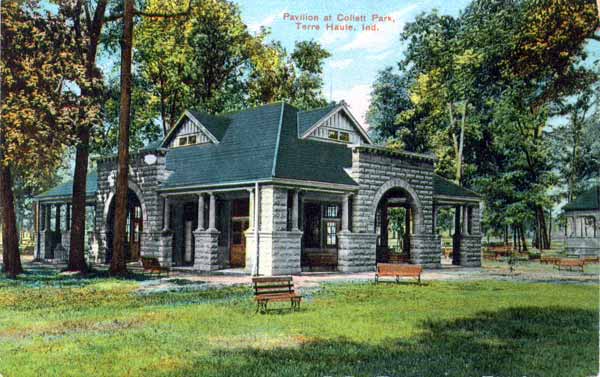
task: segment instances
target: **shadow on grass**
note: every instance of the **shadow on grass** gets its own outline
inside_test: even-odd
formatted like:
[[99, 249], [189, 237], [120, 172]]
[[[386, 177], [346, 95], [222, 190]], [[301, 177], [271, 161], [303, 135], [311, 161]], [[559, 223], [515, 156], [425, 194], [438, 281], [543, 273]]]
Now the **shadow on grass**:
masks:
[[[313, 339], [299, 345], [266, 349], [247, 348], [221, 349], [213, 354], [211, 359], [216, 371], [213, 375], [232, 376], [295, 376], [299, 375], [322, 376], [414, 376], [424, 377], [455, 376], [500, 376], [505, 377], [592, 376], [598, 373], [598, 314], [593, 311], [560, 307], [541, 308], [535, 307], [520, 307], [478, 313], [471, 317], [454, 320], [435, 320], [421, 323], [420, 334], [407, 338], [397, 338], [391, 332], [388, 340], [380, 343], [358, 342], [343, 338], [332, 340]], [[187, 370], [179, 370], [177, 375], [194, 375], [194, 367]], [[206, 362], [198, 360], [198, 367]]]
[[37, 265], [25, 266], [25, 272], [13, 279], [4, 277], [4, 275], [0, 275], [0, 286], [14, 286], [37, 287], [42, 286], [65, 287], [81, 287], [95, 283], [100, 279], [105, 279], [112, 278], [122, 280], [144, 281], [151, 280], [158, 280], [156, 276], [130, 271], [125, 276], [119, 277], [112, 277], [107, 270], [92, 268], [86, 275], [65, 273], [59, 266]]

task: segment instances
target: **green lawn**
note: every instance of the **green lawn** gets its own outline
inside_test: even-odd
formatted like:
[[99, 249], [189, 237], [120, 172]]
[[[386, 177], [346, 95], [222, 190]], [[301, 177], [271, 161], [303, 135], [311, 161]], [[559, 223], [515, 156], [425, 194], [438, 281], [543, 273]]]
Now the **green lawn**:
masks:
[[309, 294], [300, 313], [277, 312], [255, 316], [249, 289], [244, 288], [141, 295], [135, 291], [142, 282], [101, 279], [77, 280], [35, 275], [13, 282], [0, 279], [0, 374], [6, 376], [399, 376], [500, 376], [504, 377], [539, 376], [590, 376], [598, 374], [598, 286], [493, 282], [446, 283], [433, 282], [423, 286], [411, 284], [351, 284], [327, 285]]

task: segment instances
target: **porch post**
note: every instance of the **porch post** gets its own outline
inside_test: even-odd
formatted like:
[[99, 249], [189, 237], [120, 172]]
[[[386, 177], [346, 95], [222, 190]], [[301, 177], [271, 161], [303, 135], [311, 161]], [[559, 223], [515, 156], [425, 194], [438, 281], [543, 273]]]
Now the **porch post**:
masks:
[[198, 226], [197, 231], [201, 231], [204, 230], [204, 205], [205, 207], [204, 200], [204, 194], [199, 192], [198, 197]]
[[66, 230], [70, 230], [71, 224], [71, 206], [72, 205], [68, 204], [66, 206], [66, 215], [65, 213], [66, 219], [66, 227], [65, 225]]
[[299, 229], [299, 194], [298, 190], [295, 190], [293, 194], [293, 198], [292, 219], [292, 231], [298, 231]]
[[249, 224], [248, 231], [253, 230], [254, 228], [254, 215], [255, 207], [254, 190], [252, 189], [248, 189], [249, 195]]
[[350, 194], [346, 194], [348, 195], [344, 195], [343, 199], [342, 214], [342, 231], [346, 232], [349, 231], [349, 202]]
[[209, 231], [216, 231], [216, 201], [215, 194], [211, 192], [209, 195], [210, 195], [209, 209]]
[[60, 232], [61, 230], [61, 207], [63, 207], [59, 204], [56, 204], [55, 206], [56, 210], [55, 217], [55, 230], [56, 232]]
[[163, 231], [167, 231], [170, 230], [170, 201], [168, 197], [164, 197], [164, 212], [163, 216], [164, 220], [164, 224]]

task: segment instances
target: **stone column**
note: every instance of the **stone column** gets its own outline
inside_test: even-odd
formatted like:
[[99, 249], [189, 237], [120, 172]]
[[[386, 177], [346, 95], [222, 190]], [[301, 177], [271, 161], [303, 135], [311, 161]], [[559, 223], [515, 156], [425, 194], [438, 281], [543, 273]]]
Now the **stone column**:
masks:
[[164, 203], [163, 222], [164, 222], [163, 231], [169, 231], [170, 229], [170, 201], [168, 197], [164, 197]]
[[342, 231], [349, 231], [349, 202], [350, 194], [346, 194], [348, 195], [344, 195], [342, 209]]
[[199, 229], [194, 232], [195, 244], [195, 250], [194, 269], [201, 271], [210, 271], [219, 269], [221, 266], [219, 260], [219, 251], [218, 242], [220, 233], [216, 228], [216, 199], [215, 194], [211, 192], [209, 195], [209, 220], [208, 229], [204, 230]]
[[214, 193], [211, 192], [209, 195], [209, 226], [208, 230], [211, 231], [216, 231], [216, 199]]
[[198, 215], [197, 213], [198, 218], [197, 220], [198, 224], [197, 231], [203, 231], [204, 229], [204, 195], [205, 194], [202, 193], [198, 194]]
[[172, 264], [173, 242], [173, 233], [170, 228], [170, 207], [171, 207], [169, 198], [165, 196], [164, 200], [163, 217], [164, 226], [161, 232], [158, 248], [158, 254], [157, 258], [162, 266], [170, 267]]
[[294, 231], [299, 231], [299, 193], [296, 189], [293, 193], [293, 198], [292, 219], [292, 225], [291, 230]]

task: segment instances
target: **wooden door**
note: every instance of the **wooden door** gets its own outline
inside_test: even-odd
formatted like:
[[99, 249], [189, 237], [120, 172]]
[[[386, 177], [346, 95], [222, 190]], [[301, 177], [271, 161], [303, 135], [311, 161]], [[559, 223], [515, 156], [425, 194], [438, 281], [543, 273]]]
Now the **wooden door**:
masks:
[[130, 254], [130, 261], [136, 261], [140, 259], [140, 248], [141, 242], [142, 224], [141, 207], [136, 206], [131, 209], [130, 214], [129, 244]]
[[230, 266], [233, 268], [238, 268], [245, 267], [245, 260], [246, 256], [245, 253], [246, 245], [244, 232], [248, 227], [248, 219], [232, 219], [231, 236], [230, 259]]

